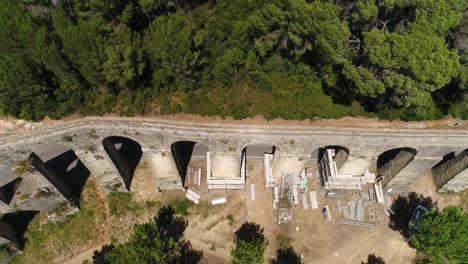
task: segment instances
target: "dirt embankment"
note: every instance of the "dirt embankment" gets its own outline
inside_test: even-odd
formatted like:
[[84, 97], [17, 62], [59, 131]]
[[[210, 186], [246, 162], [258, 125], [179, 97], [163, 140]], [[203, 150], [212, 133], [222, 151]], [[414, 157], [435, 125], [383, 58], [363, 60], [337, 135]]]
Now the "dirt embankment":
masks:
[[[368, 128], [391, 128], [448, 129], [468, 129], [468, 121], [457, 119], [450, 119], [423, 121], [415, 121], [409, 122], [397, 120], [391, 121], [374, 118], [358, 117], [346, 117], [338, 119], [330, 119], [314, 118], [302, 120], [291, 120], [279, 119], [267, 120], [262, 116], [259, 115], [252, 118], [248, 118], [240, 120], [236, 120], [231, 117], [209, 116], [204, 116], [189, 114], [174, 114], [172, 115], [155, 115], [139, 116], [137, 117], [152, 118], [156, 120], [164, 120], [183, 121], [201, 123], [241, 124], [262, 125], [308, 126], [345, 127]], [[27, 121], [13, 118], [14, 117], [0, 117], [0, 134], [24, 132], [31, 131], [42, 127], [46, 127], [53, 124], [64, 123], [82, 118], [82, 116], [75, 114], [63, 118], [58, 120], [53, 120], [47, 117], [38, 122]], [[117, 117], [118, 115], [112, 114], [108, 114], [103, 117]]]

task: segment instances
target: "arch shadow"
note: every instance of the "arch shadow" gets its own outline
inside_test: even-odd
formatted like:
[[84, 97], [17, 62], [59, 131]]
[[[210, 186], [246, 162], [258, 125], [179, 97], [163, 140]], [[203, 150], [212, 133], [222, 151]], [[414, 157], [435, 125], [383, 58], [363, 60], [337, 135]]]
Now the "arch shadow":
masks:
[[4, 239], [14, 243], [18, 248], [18, 249], [22, 250], [26, 241], [24, 235], [28, 228], [31, 222], [34, 218], [40, 211], [17, 211], [19, 212], [9, 213], [4, 215], [0, 221], [0, 237], [4, 238]]
[[0, 163], [0, 200], [4, 203], [8, 205], [9, 205], [14, 196], [15, 193], [22, 181], [22, 178], [17, 176], [13, 174], [11, 170], [8, 166], [2, 165]]
[[81, 193], [86, 182], [90, 175], [90, 172], [77, 156], [73, 150], [67, 147], [60, 145], [50, 145], [39, 149], [30, 154], [31, 164], [50, 182], [51, 182], [66, 199], [71, 200], [79, 201]]
[[104, 149], [116, 167], [120, 174], [123, 179], [126, 189], [130, 190], [131, 185], [135, 170], [139, 163], [143, 154], [141, 145], [137, 142], [131, 139], [125, 137], [117, 136], [111, 136], [103, 139], [102, 143]]
[[194, 158], [206, 159], [206, 155], [209, 150], [208, 146], [204, 143], [192, 141], [178, 141], [171, 144], [171, 153], [175, 162], [178, 171], [181, 178], [183, 187], [185, 187], [185, 184], [188, 166], [191, 160]]

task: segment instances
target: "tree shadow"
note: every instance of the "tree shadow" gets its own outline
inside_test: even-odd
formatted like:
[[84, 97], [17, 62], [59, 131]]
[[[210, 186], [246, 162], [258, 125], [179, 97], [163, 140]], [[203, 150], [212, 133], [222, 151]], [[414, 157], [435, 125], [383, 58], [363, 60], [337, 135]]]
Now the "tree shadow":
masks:
[[279, 248], [276, 252], [276, 258], [271, 260], [269, 264], [302, 264], [300, 255], [291, 247], [287, 247], [289, 248]]
[[248, 242], [256, 241], [265, 242], [264, 229], [260, 227], [261, 226], [252, 222], [245, 222], [235, 233], [236, 239], [239, 240], [250, 241]]
[[374, 254], [372, 254], [368, 256], [367, 262], [361, 262], [361, 264], [385, 264], [385, 260], [384, 262], [383, 258], [379, 257]]
[[181, 239], [188, 224], [187, 220], [180, 216], [175, 216], [175, 209], [171, 206], [163, 206], [159, 211], [157, 216], [153, 219], [159, 228], [159, 236], [163, 239], [168, 239], [172, 238], [174, 241], [178, 241]]
[[398, 196], [394, 201], [391, 206], [390, 215], [390, 220], [389, 227], [395, 230], [400, 232], [405, 238], [409, 238], [410, 235], [409, 222], [411, 219], [413, 213], [418, 205], [421, 205], [425, 207], [429, 210], [432, 208], [436, 208], [437, 204], [433, 201], [431, 197], [425, 197], [422, 195], [414, 192], [410, 192], [407, 196]]
[[116, 247], [112, 244], [109, 244], [102, 246], [101, 251], [95, 250], [92, 258], [93, 264], [110, 264], [110, 262], [105, 259], [105, 255], [113, 249]]
[[202, 251], [198, 251], [192, 248], [190, 241], [183, 240], [178, 243], [178, 249], [179, 251], [177, 253], [170, 261], [171, 264], [195, 264], [200, 263], [200, 262], [203, 257], [203, 253]]

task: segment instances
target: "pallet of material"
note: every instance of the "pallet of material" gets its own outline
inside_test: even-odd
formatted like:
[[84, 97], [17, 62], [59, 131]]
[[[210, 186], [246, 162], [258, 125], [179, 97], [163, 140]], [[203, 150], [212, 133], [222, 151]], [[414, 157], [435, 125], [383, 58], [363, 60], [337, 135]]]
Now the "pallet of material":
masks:
[[196, 204], [198, 204], [201, 197], [199, 194], [189, 189], [187, 189], [186, 194], [186, 198], [192, 201]]

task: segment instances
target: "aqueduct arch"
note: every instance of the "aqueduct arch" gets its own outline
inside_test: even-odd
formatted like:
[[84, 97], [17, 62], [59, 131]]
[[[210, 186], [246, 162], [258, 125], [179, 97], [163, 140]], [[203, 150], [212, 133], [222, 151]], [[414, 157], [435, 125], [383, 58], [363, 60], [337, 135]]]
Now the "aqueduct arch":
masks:
[[467, 184], [468, 172], [468, 149], [462, 151], [457, 155], [454, 151], [444, 156], [442, 160], [431, 169], [432, 177], [437, 190], [440, 191], [454, 190], [455, 189], [463, 190]]
[[[171, 153], [177, 168], [182, 183], [182, 187], [186, 187], [189, 183], [193, 182], [188, 177], [188, 171], [189, 165], [192, 161], [196, 160], [201, 161], [201, 164], [197, 164], [202, 168], [199, 169], [206, 171], [207, 161], [207, 155], [210, 148], [205, 143], [192, 141], [177, 141], [171, 144]], [[201, 178], [201, 175], [197, 176]]]
[[0, 201], [7, 205], [9, 205], [12, 200], [14, 195], [22, 180], [22, 178], [15, 175], [14, 175], [9, 166], [4, 165], [0, 164]]
[[141, 145], [136, 141], [126, 137], [118, 136], [110, 136], [103, 139], [102, 144], [104, 149], [114, 164], [123, 180], [127, 190], [130, 190], [131, 184], [136, 168], [140, 162], [143, 154]]

